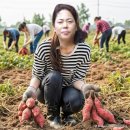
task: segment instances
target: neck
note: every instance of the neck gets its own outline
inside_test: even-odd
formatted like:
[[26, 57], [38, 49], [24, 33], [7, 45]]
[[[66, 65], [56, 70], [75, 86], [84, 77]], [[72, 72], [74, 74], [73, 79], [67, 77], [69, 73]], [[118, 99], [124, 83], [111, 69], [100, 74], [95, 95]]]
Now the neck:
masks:
[[60, 48], [61, 54], [64, 54], [62, 55], [66, 54], [70, 54], [73, 50], [75, 47], [75, 45], [73, 41], [63, 41], [61, 42], [60, 40]]
[[58, 41], [60, 42], [60, 47], [63, 48], [67, 48], [76, 44], [73, 43], [75, 42], [71, 40], [64, 41], [66, 40], [62, 40]]

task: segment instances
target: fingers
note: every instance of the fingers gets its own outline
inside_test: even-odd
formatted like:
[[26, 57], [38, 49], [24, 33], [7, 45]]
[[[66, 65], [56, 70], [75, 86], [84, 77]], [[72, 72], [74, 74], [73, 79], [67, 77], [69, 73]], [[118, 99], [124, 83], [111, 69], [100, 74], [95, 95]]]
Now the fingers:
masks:
[[36, 93], [35, 95], [32, 91], [28, 91], [28, 90], [24, 92], [23, 96], [22, 101], [26, 102], [27, 99], [31, 97], [35, 99], [36, 99]]
[[98, 97], [98, 93], [102, 90], [97, 86], [92, 84], [86, 84], [86, 85], [83, 89], [83, 93], [85, 98], [87, 98], [91, 95], [92, 98], [94, 99], [95, 96]]
[[100, 92], [101, 90], [98, 86], [94, 85], [93, 87], [96, 92]]
[[93, 84], [86, 84], [86, 86], [84, 88], [85, 91], [89, 90], [93, 90], [97, 92], [100, 92], [101, 91], [100, 87], [97, 86]]
[[30, 92], [26, 91], [25, 91], [23, 95], [22, 101], [23, 100], [25, 103], [27, 99], [31, 97], [32, 97], [32, 93], [29, 91]]
[[84, 93], [84, 98], [87, 99], [90, 95], [92, 99], [95, 99], [95, 97], [99, 97], [99, 96], [98, 92], [95, 92], [94, 90], [90, 90]]
[[26, 94], [24, 92], [23, 96], [22, 101], [26, 102], [26, 101], [28, 98]]
[[84, 97], [87, 99], [88, 98], [90, 94], [90, 90], [89, 90], [84, 93]]

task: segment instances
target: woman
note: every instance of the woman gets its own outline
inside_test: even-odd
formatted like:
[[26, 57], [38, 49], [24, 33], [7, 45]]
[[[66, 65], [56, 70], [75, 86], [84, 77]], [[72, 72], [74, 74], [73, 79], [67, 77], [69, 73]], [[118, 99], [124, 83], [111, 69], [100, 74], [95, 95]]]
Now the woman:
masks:
[[19, 31], [20, 31], [24, 32], [25, 38], [23, 47], [26, 47], [29, 43], [30, 45], [30, 50], [31, 54], [34, 53], [37, 47], [38, 43], [40, 40], [43, 34], [43, 32], [42, 27], [36, 24], [27, 24], [24, 22], [20, 24], [19, 27]]
[[[14, 28], [7, 28], [3, 31], [3, 35], [4, 39], [3, 37], [4, 40], [3, 41], [4, 49], [11, 50], [12, 50], [13, 46], [15, 46], [16, 50], [17, 53], [19, 49], [18, 44], [20, 34], [18, 30]], [[8, 47], [6, 46], [6, 42], [7, 36], [9, 40], [8, 41]]]
[[89, 29], [90, 27], [90, 23], [86, 24], [84, 24], [82, 28], [82, 30], [84, 33], [85, 40], [87, 38], [88, 38]]
[[111, 28], [108, 23], [109, 22], [104, 21], [106, 20], [101, 20], [101, 17], [96, 17], [95, 16], [94, 21], [96, 24], [96, 33], [94, 37], [94, 43], [97, 39], [98, 41], [98, 37], [101, 31], [101, 34], [102, 32], [100, 43], [100, 48], [102, 49], [105, 41], [106, 47], [106, 51], [109, 52], [109, 43], [111, 36], [112, 32]]
[[[54, 29], [54, 35], [52, 40], [43, 42], [39, 45], [35, 53], [33, 68], [32, 75], [33, 75], [31, 80], [30, 85], [24, 93], [23, 96], [23, 101], [26, 101], [28, 97], [33, 96], [33, 97], [37, 96], [37, 99], [41, 102], [46, 104], [47, 108], [47, 119], [50, 126], [57, 129], [61, 128], [61, 120], [63, 124], [69, 124], [73, 125], [77, 123], [76, 122], [71, 115], [78, 112], [83, 108], [84, 102], [84, 96], [87, 96], [89, 94], [89, 90], [94, 89], [92, 90], [97, 90], [97, 88], [93, 86], [85, 84], [84, 79], [89, 68], [90, 62], [90, 49], [88, 45], [83, 43], [81, 38], [82, 32], [80, 28], [79, 29], [79, 24], [78, 15], [76, 11], [72, 6], [64, 4], [58, 4], [55, 8], [53, 13], [52, 20], [53, 25]], [[60, 117], [61, 117], [62, 115], [62, 121]]]

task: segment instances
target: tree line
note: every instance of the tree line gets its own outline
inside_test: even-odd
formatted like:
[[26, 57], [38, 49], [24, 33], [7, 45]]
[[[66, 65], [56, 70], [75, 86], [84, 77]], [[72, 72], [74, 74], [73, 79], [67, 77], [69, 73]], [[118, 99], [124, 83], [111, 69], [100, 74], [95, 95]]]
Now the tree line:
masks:
[[[77, 6], [77, 10], [79, 15], [80, 25], [82, 27], [84, 23], [88, 22], [90, 17], [89, 11], [89, 7], [88, 9], [87, 6], [83, 3], [81, 3], [81, 4]], [[52, 25], [51, 24], [51, 14], [50, 17], [50, 21], [46, 21], [46, 20], [43, 14], [41, 15], [37, 13], [36, 15], [36, 12], [33, 16], [32, 20], [29, 20], [24, 17], [23, 20], [24, 22], [29, 23], [35, 23], [41, 26], [45, 25], [46, 24]], [[114, 25], [118, 25], [128, 27], [130, 28], [130, 20], [125, 20], [125, 22], [123, 23], [115, 23]], [[2, 23], [2, 19], [0, 15], [0, 28], [2, 28], [6, 27], [6, 23], [4, 23], [6, 22]], [[18, 27], [18, 25], [22, 22], [17, 21], [19, 22], [14, 23], [16, 24], [11, 25], [11, 27]], [[112, 21], [109, 21], [109, 22], [112, 26], [113, 24]]]

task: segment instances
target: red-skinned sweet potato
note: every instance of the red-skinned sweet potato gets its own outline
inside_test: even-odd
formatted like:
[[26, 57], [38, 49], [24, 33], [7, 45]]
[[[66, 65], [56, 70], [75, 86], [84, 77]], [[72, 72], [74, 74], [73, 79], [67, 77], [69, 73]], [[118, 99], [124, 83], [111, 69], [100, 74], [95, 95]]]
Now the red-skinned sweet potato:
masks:
[[130, 125], [130, 120], [123, 119], [124, 124], [129, 125]]
[[25, 102], [21, 101], [18, 107], [18, 110], [21, 111], [23, 111], [26, 107], [27, 109], [27, 106]]
[[25, 48], [21, 48], [18, 53], [18, 54], [23, 55], [23, 56], [28, 54], [28, 49], [24, 47]]
[[26, 102], [27, 107], [29, 108], [33, 108], [35, 105], [35, 100], [32, 98], [28, 98]]
[[124, 130], [124, 127], [113, 127], [113, 129], [111, 130]]
[[108, 122], [111, 123], [117, 124], [115, 123], [117, 123], [115, 119], [113, 114], [108, 110], [103, 108], [101, 103], [99, 99], [95, 96], [94, 102], [98, 115]]
[[92, 109], [93, 103], [92, 97], [91, 96], [91, 92], [89, 96], [86, 100], [85, 98], [85, 103], [83, 108], [82, 111], [83, 120], [82, 121], [84, 122], [90, 119], [90, 114]]
[[19, 120], [21, 124], [22, 122], [22, 116], [19, 116]]
[[98, 115], [95, 107], [93, 105], [91, 116], [93, 120], [93, 121], [97, 123], [98, 127], [103, 127], [104, 123], [104, 120]]
[[45, 119], [42, 113], [41, 113], [36, 117], [34, 117], [36, 123], [42, 128], [43, 128], [45, 121]]
[[18, 111], [18, 116], [22, 116], [22, 112], [24, 111]]
[[34, 117], [38, 116], [40, 113], [41, 112], [39, 107], [37, 106], [36, 106], [32, 109], [32, 113]]
[[29, 120], [31, 116], [31, 110], [28, 108], [26, 108], [22, 113], [22, 121]]

